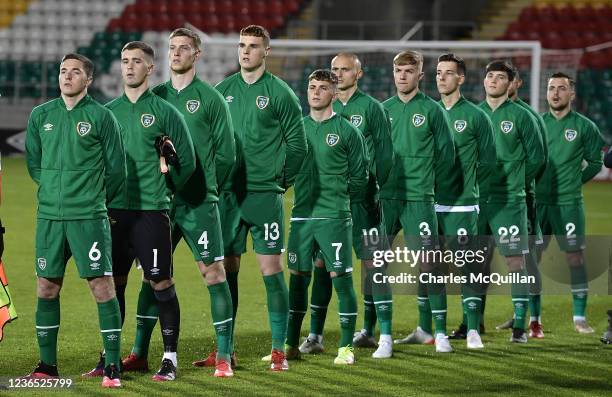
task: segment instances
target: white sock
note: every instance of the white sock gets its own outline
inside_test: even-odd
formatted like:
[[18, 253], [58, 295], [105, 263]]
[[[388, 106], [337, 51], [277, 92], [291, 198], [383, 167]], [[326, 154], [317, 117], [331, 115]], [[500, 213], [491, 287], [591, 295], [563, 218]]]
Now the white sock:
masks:
[[581, 320], [584, 321], [586, 320], [586, 317], [584, 316], [573, 316], [573, 321], [576, 322]]
[[392, 339], [391, 335], [385, 335], [381, 334], [379, 340], [379, 344], [383, 342], [387, 342], [392, 344]]
[[175, 352], [164, 352], [162, 359], [170, 359], [175, 367], [177, 367], [177, 353]]

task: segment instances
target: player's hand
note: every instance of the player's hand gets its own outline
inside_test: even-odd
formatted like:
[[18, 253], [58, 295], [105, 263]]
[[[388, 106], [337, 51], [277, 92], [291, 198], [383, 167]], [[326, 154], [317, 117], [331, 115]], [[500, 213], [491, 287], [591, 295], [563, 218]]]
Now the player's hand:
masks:
[[161, 136], [156, 139], [155, 145], [159, 155], [160, 155], [160, 171], [164, 174], [168, 172], [168, 165], [176, 166], [178, 163], [178, 156], [172, 142], [168, 136]]

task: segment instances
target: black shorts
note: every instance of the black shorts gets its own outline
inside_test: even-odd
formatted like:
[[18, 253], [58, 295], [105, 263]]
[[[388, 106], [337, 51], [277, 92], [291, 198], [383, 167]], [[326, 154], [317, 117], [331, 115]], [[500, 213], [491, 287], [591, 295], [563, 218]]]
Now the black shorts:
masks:
[[136, 258], [142, 267], [145, 279], [154, 280], [160, 280], [169, 279], [172, 275], [172, 242], [169, 215], [164, 211], [153, 211], [110, 209], [108, 211], [111, 226], [112, 248], [112, 267], [114, 276], [127, 276], [133, 263]]

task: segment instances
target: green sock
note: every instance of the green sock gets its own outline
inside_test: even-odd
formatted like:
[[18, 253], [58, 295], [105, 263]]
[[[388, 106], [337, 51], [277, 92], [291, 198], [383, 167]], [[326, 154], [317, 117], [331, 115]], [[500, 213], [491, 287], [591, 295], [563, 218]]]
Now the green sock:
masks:
[[[375, 310], [374, 323], [372, 329], [372, 334], [367, 334], [371, 336], [374, 332], [374, 325], [377, 318], [380, 325], [380, 335], [391, 335], [392, 329], [392, 316], [393, 310], [392, 291], [388, 283], [382, 283], [380, 284], [376, 284], [372, 289], [372, 299], [374, 303]], [[380, 274], [384, 276], [384, 268], [375, 268], [373, 274]], [[379, 278], [383, 280], [383, 277]]]
[[231, 333], [233, 326], [232, 311], [231, 296], [228, 283], [225, 281], [208, 286], [211, 304], [211, 313], [217, 341], [217, 360], [225, 360], [229, 362], [231, 351]]
[[480, 321], [481, 313], [481, 298], [476, 296], [470, 296], [466, 294], [464, 299], [462, 300], [463, 304], [464, 316], [465, 318], [464, 323], [467, 327], [468, 330], [475, 330], [479, 332]]
[[418, 324], [421, 328], [424, 331], [431, 334], [432, 332], [432, 316], [430, 303], [429, 298], [427, 295], [427, 286], [419, 282], [418, 286], [417, 305], [418, 305], [419, 319]]
[[441, 294], [433, 294], [429, 296], [430, 305], [432, 313], [433, 320], [435, 328], [435, 334], [441, 333], [446, 335], [447, 301], [447, 297], [445, 292]]
[[288, 304], [288, 292], [286, 283], [282, 271], [275, 274], [267, 276], [263, 276], [267, 294], [267, 300], [269, 319], [272, 337], [272, 348], [284, 352], [284, 344], [286, 339], [288, 318], [289, 314]]
[[311, 334], [322, 335], [324, 327], [328, 306], [331, 299], [333, 289], [331, 277], [324, 267], [315, 267], [314, 270], [312, 291], [310, 305], [311, 310], [310, 331]]
[[120, 348], [121, 336], [121, 314], [118, 301], [115, 297], [108, 301], [97, 304], [98, 308], [99, 322], [105, 353], [105, 367], [111, 364], [115, 364], [119, 369], [121, 364]]
[[392, 329], [392, 318], [393, 308], [392, 295], [377, 295], [373, 297], [374, 300], [375, 312], [379, 322], [380, 330], [380, 335], [391, 335]]
[[367, 335], [370, 336], [374, 335], [375, 328], [377, 319], [373, 296], [373, 276], [376, 270], [363, 267], [362, 268], [366, 269], [366, 274], [364, 282], [364, 324], [363, 328], [365, 329]]
[[47, 299], [39, 297], [37, 301], [36, 320], [36, 329], [41, 361], [49, 365], [57, 365], [57, 339], [60, 323], [60, 301], [58, 296], [57, 298]]
[[570, 273], [571, 287], [573, 299], [573, 315], [577, 317], [585, 317], [588, 293], [588, 287], [586, 267], [584, 264], [580, 266], [569, 266]]
[[484, 318], [486, 302], [487, 298], [486, 291], [480, 296], [481, 300], [481, 319], [481, 323], [484, 324]]
[[[518, 329], [525, 329], [526, 313], [529, 301], [528, 296], [528, 288], [525, 284], [518, 282], [512, 283], [511, 288], [512, 302], [514, 310], [514, 317], [513, 328]], [[514, 277], [527, 276], [526, 270], [523, 267], [521, 270], [513, 272], [509, 270], [509, 276], [511, 277], [515, 275]]]
[[307, 310], [308, 292], [308, 287], [310, 283], [311, 276], [300, 275], [291, 273], [290, 276], [289, 299], [289, 315], [287, 331], [287, 338], [286, 342], [288, 346], [297, 347], [299, 344], [299, 339], [302, 322]]
[[364, 321], [363, 326], [367, 335], [370, 336], [374, 335], [375, 327], [377, 318], [376, 313], [376, 309], [374, 303], [374, 299], [372, 295], [364, 295]]
[[338, 309], [340, 322], [341, 332], [339, 347], [352, 346], [353, 335], [355, 331], [357, 312], [357, 302], [353, 286], [352, 273], [345, 273], [331, 279], [338, 298]]
[[154, 291], [149, 282], [150, 281], [142, 281], [141, 288], [138, 299], [136, 318], [136, 333], [134, 345], [131, 352], [140, 358], [146, 358], [148, 355], [150, 341], [153, 330], [157, 322], [158, 316], [158, 306]]
[[537, 262], [535, 250], [530, 249], [530, 253], [526, 255], [526, 268], [528, 275], [535, 277], [535, 284], [529, 286], [529, 303], [530, 321], [540, 321], [541, 313], [541, 282], [542, 284], [541, 275]]
[[232, 326], [230, 338], [231, 348], [231, 352], [235, 351], [234, 350], [234, 335], [236, 327], [236, 319], [238, 304], [238, 276], [239, 272], [226, 272], [226, 278], [229, 288], [231, 296], [232, 302]]

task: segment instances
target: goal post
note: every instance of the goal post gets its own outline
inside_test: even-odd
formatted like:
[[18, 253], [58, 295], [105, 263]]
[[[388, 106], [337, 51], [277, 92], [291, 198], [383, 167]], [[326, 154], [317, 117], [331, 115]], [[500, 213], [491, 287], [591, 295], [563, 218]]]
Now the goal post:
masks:
[[[437, 98], [438, 94], [435, 90], [435, 69], [438, 55], [447, 52], [452, 52], [465, 59], [468, 67], [468, 74], [464, 94], [471, 99], [479, 101], [485, 97], [482, 83], [485, 65], [493, 59], [509, 59], [515, 63], [519, 60], [522, 76], [529, 90], [522, 93], [536, 110], [542, 108], [541, 103], [542, 50], [540, 42], [534, 41], [390, 41], [373, 40], [369, 41], [347, 40], [303, 40], [273, 39], [270, 44], [271, 52], [267, 62], [268, 69], [289, 83], [298, 95], [305, 92], [305, 75], [314, 68], [329, 68], [331, 58], [339, 52], [353, 52], [360, 56], [364, 67], [365, 79], [368, 83], [363, 89], [379, 99], [393, 95], [395, 90], [392, 78], [392, 60], [394, 55], [403, 50], [409, 49], [419, 51], [424, 57], [425, 85], [421, 87], [429, 95]], [[203, 54], [198, 72], [204, 75], [212, 83], [217, 83], [229, 73], [238, 70], [238, 36], [228, 37], [210, 36], [200, 32], [202, 36]]]

